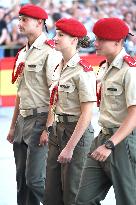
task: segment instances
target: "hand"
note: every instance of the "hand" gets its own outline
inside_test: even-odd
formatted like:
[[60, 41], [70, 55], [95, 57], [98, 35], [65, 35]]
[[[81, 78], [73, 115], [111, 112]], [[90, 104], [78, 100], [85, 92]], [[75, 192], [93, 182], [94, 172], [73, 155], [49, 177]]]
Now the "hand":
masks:
[[57, 161], [61, 163], [67, 163], [71, 161], [73, 153], [73, 150], [71, 150], [66, 147], [61, 151], [61, 152], [59, 156], [58, 155], [58, 160]]
[[104, 162], [108, 157], [111, 153], [113, 151], [110, 149], [108, 149], [104, 146], [106, 145], [102, 145], [100, 146], [95, 150], [94, 151], [94, 152], [88, 154], [88, 156], [94, 159], [99, 161], [103, 161]]
[[48, 143], [48, 137], [49, 133], [48, 132], [44, 130], [41, 135], [40, 138], [39, 146], [42, 146]]
[[12, 144], [13, 144], [14, 136], [15, 128], [11, 128], [9, 131], [8, 135], [7, 136], [7, 140]]

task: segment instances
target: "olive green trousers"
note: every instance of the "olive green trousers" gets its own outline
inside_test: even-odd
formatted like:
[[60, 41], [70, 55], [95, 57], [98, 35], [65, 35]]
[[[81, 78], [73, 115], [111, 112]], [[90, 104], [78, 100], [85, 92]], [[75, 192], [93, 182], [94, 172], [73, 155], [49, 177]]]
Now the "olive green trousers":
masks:
[[[100, 162], [92, 159], [88, 157], [85, 164], [84, 170], [83, 170], [81, 179], [78, 193], [76, 197], [76, 201], [73, 205], [101, 205], [100, 200], [101, 201], [105, 198], [108, 191], [112, 185], [114, 189], [116, 201], [116, 205], [136, 205], [136, 130], [134, 130], [129, 136], [115, 147], [115, 149], [107, 159], [105, 162]], [[96, 138], [94, 140], [91, 147], [91, 152], [104, 143], [107, 139], [111, 137], [111, 135], [117, 130], [113, 128], [112, 132], [107, 134], [100, 132], [99, 136]]]
[[71, 162], [69, 163], [64, 164], [60, 164], [57, 160], [59, 155], [61, 151], [66, 145], [74, 130], [77, 122], [68, 122], [66, 123], [57, 123], [56, 128], [56, 135], [50, 135], [49, 140], [49, 148], [47, 164], [46, 188], [44, 203], [44, 205], [70, 205], [74, 203], [75, 199], [78, 189], [81, 175], [85, 161], [85, 160], [90, 149], [91, 143], [94, 137], [94, 133], [92, 128], [90, 125], [87, 129], [78, 143], [74, 150]]

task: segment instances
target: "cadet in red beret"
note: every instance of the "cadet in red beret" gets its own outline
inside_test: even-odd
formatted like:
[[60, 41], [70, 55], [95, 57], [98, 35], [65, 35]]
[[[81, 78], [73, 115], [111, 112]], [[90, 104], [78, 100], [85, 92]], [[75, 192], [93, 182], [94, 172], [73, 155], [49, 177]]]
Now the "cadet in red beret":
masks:
[[113, 184], [116, 202], [116, 205], [136, 205], [136, 60], [127, 54], [123, 46], [126, 38], [129, 32], [128, 26], [124, 22], [124, 21], [118, 18], [105, 18], [99, 20], [94, 24], [93, 31], [96, 36], [95, 44], [96, 54], [105, 56], [107, 60], [102, 66], [102, 75], [100, 71], [101, 80], [101, 93], [100, 112], [99, 123], [101, 127], [101, 132], [93, 141], [82, 175], [80, 183], [80, 188], [76, 200], [76, 205], [94, 205], [99, 204], [105, 198], [108, 191]]
[[45, 33], [43, 32], [44, 28], [44, 22], [48, 16], [46, 12], [41, 8], [37, 6], [28, 4], [22, 7], [19, 12], [19, 31], [26, 36], [28, 42], [17, 54], [14, 68], [12, 74], [12, 83], [17, 83], [18, 87], [14, 113], [7, 139], [11, 143], [13, 143], [13, 147], [16, 166], [17, 195], [17, 205], [40, 205], [43, 201], [43, 197], [45, 185], [45, 169], [48, 150], [47, 142], [48, 140], [48, 126], [47, 117], [49, 108], [49, 100], [50, 96], [49, 92], [49, 88], [51, 84], [51, 77], [54, 69], [62, 57], [61, 54], [54, 49], [54, 41], [48, 39]]
[[[57, 134], [49, 137], [49, 147], [50, 147], [48, 156], [46, 186], [44, 205], [70, 205], [74, 204], [75, 198], [79, 187], [79, 183], [85, 160], [89, 151], [90, 145], [94, 135], [93, 130], [91, 125], [89, 126], [92, 114], [92, 108], [96, 99], [96, 82], [95, 75], [91, 66], [89, 63], [80, 58], [78, 51], [79, 47], [90, 47], [90, 40], [87, 36], [87, 31], [84, 25], [76, 19], [70, 18], [62, 18], [56, 22], [56, 36], [54, 37], [55, 43], [55, 49], [62, 52], [63, 59], [56, 68], [54, 72], [52, 81], [50, 102], [51, 108], [51, 113], [55, 112], [56, 120], [56, 126]], [[50, 115], [47, 119], [52, 119]]]

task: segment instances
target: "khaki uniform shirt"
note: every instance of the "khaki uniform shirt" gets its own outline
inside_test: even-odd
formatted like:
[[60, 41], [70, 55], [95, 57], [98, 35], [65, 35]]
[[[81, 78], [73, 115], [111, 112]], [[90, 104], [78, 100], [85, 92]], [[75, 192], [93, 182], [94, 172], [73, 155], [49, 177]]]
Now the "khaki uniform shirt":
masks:
[[26, 47], [20, 51], [18, 59], [16, 63], [17, 67], [20, 62], [24, 62], [25, 64], [24, 72], [18, 81], [18, 94], [20, 98], [20, 109], [28, 109], [40, 107], [47, 107], [47, 111], [48, 111], [49, 99], [49, 87], [51, 83], [52, 74], [54, 69], [61, 59], [62, 58], [60, 52], [55, 51], [55, 50], [48, 45], [44, 43], [47, 39], [44, 33], [42, 33], [35, 41], [28, 50], [27, 45]]
[[109, 67], [108, 66], [106, 62], [106, 65], [105, 72], [103, 76], [102, 83], [101, 99], [100, 110], [100, 115], [99, 122], [102, 127], [104, 127], [111, 128], [120, 126], [124, 119], [127, 115], [129, 106], [136, 105], [136, 67], [130, 67], [123, 59], [123, 58], [126, 54], [124, 47], [119, 54], [118, 54]]
[[58, 100], [56, 106], [56, 114], [66, 114], [79, 116], [81, 114], [80, 105], [83, 102], [96, 101], [96, 80], [95, 75], [93, 71], [85, 72], [83, 68], [79, 63], [80, 59], [80, 58], [77, 52], [67, 63], [63, 69], [62, 69], [58, 66], [55, 72], [54, 71], [53, 82], [53, 87], [56, 83], [58, 86]]

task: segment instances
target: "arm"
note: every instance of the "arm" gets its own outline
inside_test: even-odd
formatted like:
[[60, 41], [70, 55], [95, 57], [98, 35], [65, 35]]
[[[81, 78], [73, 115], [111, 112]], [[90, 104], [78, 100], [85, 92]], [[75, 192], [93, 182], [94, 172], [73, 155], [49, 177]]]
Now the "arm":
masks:
[[10, 129], [8, 134], [7, 139], [10, 143], [13, 143], [14, 136], [15, 126], [19, 112], [20, 97], [17, 95], [15, 105], [15, 107], [12, 119]]
[[[115, 145], [119, 144], [119, 143], [127, 137], [133, 130], [134, 129], [136, 128], [136, 106], [130, 106], [128, 109], [128, 114], [124, 120], [119, 128], [109, 140], [111, 140], [114, 144]], [[105, 149], [105, 145], [102, 145], [96, 149], [91, 155], [91, 157], [92, 157], [97, 160], [100, 161], [105, 161], [110, 154], [111, 154], [111, 150], [106, 148]]]
[[49, 106], [49, 110], [47, 120], [45, 127], [46, 128], [42, 133], [40, 139], [39, 146], [46, 145], [44, 144], [48, 143], [48, 136], [49, 132], [48, 131], [48, 127], [52, 126], [54, 121], [54, 114], [51, 109], [51, 106]]
[[49, 106], [48, 119], [47, 117], [46, 127], [52, 126], [52, 125], [54, 121], [54, 113], [52, 111], [51, 106]]
[[126, 118], [125, 118], [123, 122], [119, 128], [116, 132], [116, 133], [109, 139], [113, 141], [114, 145], [117, 145], [118, 144], [128, 136], [133, 130], [134, 129], [136, 128], [136, 105], [134, 106], [130, 106], [128, 109], [128, 114]]
[[92, 116], [92, 112], [94, 103], [92, 102], [83, 102], [85, 103], [81, 103], [81, 114], [74, 131], [67, 144], [65, 148], [63, 149], [58, 158], [58, 161], [61, 163], [65, 163], [70, 161], [71, 160], [74, 149], [80, 139], [87, 128], [91, 120]]

